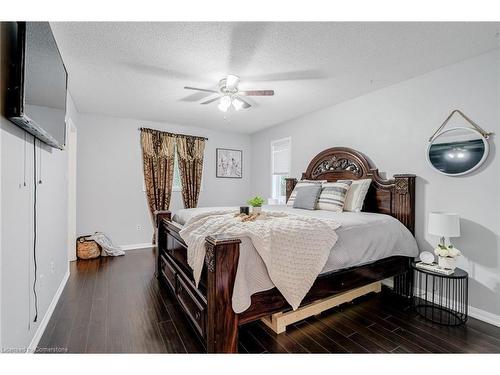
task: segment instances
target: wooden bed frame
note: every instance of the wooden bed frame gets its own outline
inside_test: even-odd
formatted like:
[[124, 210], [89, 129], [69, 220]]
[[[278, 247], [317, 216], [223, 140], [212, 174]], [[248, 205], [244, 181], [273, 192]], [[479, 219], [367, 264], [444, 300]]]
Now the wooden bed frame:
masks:
[[[179, 303], [193, 327], [204, 343], [208, 353], [236, 353], [238, 346], [238, 326], [290, 309], [290, 306], [276, 288], [254, 294], [251, 298], [251, 306], [244, 312], [237, 314], [232, 310], [232, 291], [238, 263], [240, 239], [219, 235], [207, 236], [205, 264], [199, 286], [195, 287], [192, 271], [187, 263], [187, 248], [179, 233], [181, 227], [170, 219], [172, 214], [168, 211], [156, 212], [158, 255], [158, 275], [162, 285], [166, 285]], [[395, 175], [393, 179], [383, 179], [366, 156], [359, 152], [348, 148], [337, 147], [325, 150], [312, 159], [302, 179], [335, 181], [341, 179], [373, 179], [365, 200], [364, 211], [389, 214], [401, 221], [414, 234], [415, 202], [415, 176], [408, 174]], [[409, 296], [409, 280], [408, 274], [410, 258], [401, 256], [394, 256], [365, 265], [328, 273], [319, 276], [302, 302], [301, 306], [394, 276], [395, 292], [404, 296]], [[298, 180], [289, 177], [286, 181], [287, 200]]]

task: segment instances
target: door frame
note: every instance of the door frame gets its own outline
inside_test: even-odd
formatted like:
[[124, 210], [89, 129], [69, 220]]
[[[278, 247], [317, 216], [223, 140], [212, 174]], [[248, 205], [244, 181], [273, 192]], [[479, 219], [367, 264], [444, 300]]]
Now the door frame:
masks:
[[70, 117], [68, 120], [67, 144], [68, 160], [68, 200], [67, 225], [68, 223], [67, 235], [68, 261], [73, 261], [77, 259], [76, 254], [76, 201], [77, 179], [77, 128]]

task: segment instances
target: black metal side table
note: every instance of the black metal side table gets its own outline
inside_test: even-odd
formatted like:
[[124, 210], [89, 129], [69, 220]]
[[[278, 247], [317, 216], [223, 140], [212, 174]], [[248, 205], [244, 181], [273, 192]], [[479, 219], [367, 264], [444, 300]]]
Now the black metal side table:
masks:
[[427, 319], [439, 324], [454, 326], [464, 324], [468, 318], [468, 273], [460, 268], [456, 268], [453, 274], [447, 275], [426, 270], [416, 267], [416, 261], [410, 265], [413, 271], [412, 284], [412, 305], [417, 313]]

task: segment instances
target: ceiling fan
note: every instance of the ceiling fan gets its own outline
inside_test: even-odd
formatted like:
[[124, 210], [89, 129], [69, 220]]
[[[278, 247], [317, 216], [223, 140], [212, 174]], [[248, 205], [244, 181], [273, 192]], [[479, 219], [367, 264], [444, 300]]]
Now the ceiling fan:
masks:
[[233, 75], [229, 75], [219, 81], [219, 91], [207, 89], [186, 86], [184, 89], [213, 93], [218, 94], [218, 96], [201, 103], [203, 105], [209, 104], [218, 100], [219, 102], [218, 107], [222, 112], [226, 112], [230, 109], [231, 105], [235, 110], [246, 109], [250, 108], [252, 105], [242, 98], [242, 96], [274, 96], [274, 90], [249, 90], [241, 91], [237, 88], [240, 82], [240, 77]]

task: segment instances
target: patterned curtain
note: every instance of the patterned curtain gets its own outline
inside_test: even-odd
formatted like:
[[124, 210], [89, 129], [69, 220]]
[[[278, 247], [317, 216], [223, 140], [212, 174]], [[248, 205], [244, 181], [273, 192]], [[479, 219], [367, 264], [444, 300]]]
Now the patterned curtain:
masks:
[[[175, 137], [167, 133], [151, 129], [141, 128], [141, 142], [143, 161], [144, 179], [148, 204], [153, 223], [156, 223], [154, 212], [158, 210], [168, 210], [171, 196], [174, 164], [175, 141]], [[153, 243], [155, 242], [156, 234], [156, 225], [154, 226], [155, 233], [153, 237]]]
[[182, 190], [182, 194], [185, 208], [193, 208], [197, 206], [200, 191], [203, 165], [203, 160], [205, 144], [205, 139], [194, 137], [177, 137], [177, 149], [178, 161]]

